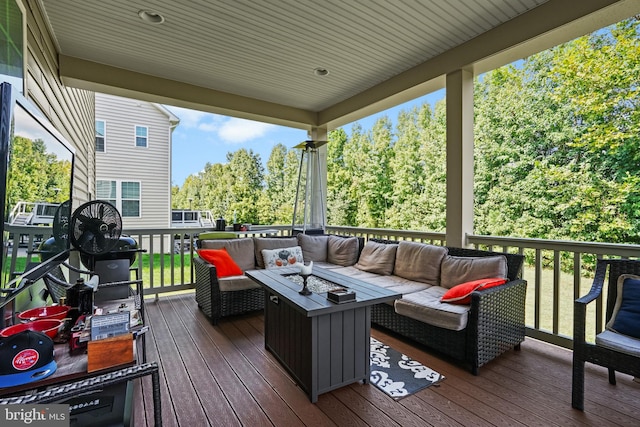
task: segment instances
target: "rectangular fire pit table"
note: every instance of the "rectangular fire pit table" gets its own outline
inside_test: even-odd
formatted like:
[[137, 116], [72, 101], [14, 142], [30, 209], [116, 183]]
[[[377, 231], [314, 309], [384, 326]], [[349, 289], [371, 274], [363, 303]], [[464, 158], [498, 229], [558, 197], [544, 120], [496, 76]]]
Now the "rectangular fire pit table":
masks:
[[[265, 288], [265, 346], [288, 371], [313, 402], [317, 401], [318, 395], [358, 381], [368, 382], [370, 374], [370, 339], [371, 305], [400, 299], [401, 294], [315, 266], [308, 280], [308, 287], [314, 292], [307, 296], [301, 295], [302, 281], [297, 268], [245, 271], [246, 275]], [[356, 300], [339, 304], [326, 300], [326, 290], [333, 288], [347, 288], [356, 292]]]

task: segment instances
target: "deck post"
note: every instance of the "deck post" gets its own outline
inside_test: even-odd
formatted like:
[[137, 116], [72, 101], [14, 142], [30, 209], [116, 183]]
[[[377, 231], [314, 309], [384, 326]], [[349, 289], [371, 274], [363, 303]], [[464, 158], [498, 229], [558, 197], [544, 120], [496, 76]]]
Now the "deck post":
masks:
[[446, 78], [446, 145], [447, 188], [446, 213], [446, 241], [448, 246], [463, 247], [468, 246], [467, 235], [473, 234], [474, 200], [473, 189], [474, 185], [474, 140], [473, 75], [472, 71], [460, 69], [448, 74]]

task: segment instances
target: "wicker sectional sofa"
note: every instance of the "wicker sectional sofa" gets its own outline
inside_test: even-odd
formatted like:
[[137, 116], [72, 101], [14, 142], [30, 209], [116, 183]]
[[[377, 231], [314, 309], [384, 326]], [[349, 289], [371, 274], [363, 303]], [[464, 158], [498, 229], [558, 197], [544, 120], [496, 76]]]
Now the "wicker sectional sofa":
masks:
[[[394, 307], [384, 304], [373, 306], [371, 322], [411, 339], [450, 357], [467, 363], [472, 373], [477, 376], [479, 368], [501, 354], [511, 349], [519, 350], [525, 335], [525, 327], [526, 281], [520, 278], [524, 257], [520, 255], [464, 248], [446, 247], [448, 257], [469, 257], [473, 258], [503, 256], [506, 260], [508, 281], [503, 285], [484, 290], [473, 291], [469, 305], [463, 306], [467, 311], [466, 326], [461, 329], [441, 326], [435, 321], [425, 322], [424, 317], [420, 320], [401, 314], [403, 305], [407, 305], [404, 300], [409, 299], [409, 303], [416, 300], [415, 295], [406, 294], [396, 302]], [[452, 304], [434, 302], [435, 306], [432, 314], [439, 309], [452, 310]], [[392, 241], [378, 241], [385, 244], [399, 244]]]
[[[399, 292], [404, 296], [393, 303], [375, 305], [372, 310], [372, 323], [411, 339], [442, 354], [467, 363], [473, 373], [477, 374], [480, 367], [509, 349], [518, 349], [524, 339], [525, 329], [524, 325], [526, 282], [519, 278], [524, 256], [479, 250], [437, 246], [416, 242], [369, 239], [365, 245], [362, 238], [347, 238], [339, 236], [316, 236], [299, 234], [295, 237], [210, 240], [198, 241], [198, 248], [225, 249], [243, 271], [265, 267], [262, 251], [300, 246], [305, 263], [313, 261], [315, 266], [331, 269], [342, 274]], [[264, 304], [263, 290], [244, 275], [218, 278], [214, 266], [199, 258], [194, 258], [196, 277], [196, 300], [200, 308], [214, 323], [224, 316], [262, 309]], [[469, 304], [452, 304], [440, 301], [446, 291], [461, 282], [495, 276], [505, 277], [507, 282], [499, 286], [472, 292]]]

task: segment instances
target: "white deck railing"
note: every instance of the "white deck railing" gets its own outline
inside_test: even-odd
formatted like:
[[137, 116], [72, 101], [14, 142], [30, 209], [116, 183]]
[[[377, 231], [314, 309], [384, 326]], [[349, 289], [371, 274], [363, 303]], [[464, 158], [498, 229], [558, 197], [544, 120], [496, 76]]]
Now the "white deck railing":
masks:
[[[528, 336], [571, 348], [573, 301], [578, 297], [587, 293], [593, 279], [593, 272], [590, 268], [596, 258], [640, 258], [640, 245], [632, 245], [484, 236], [471, 235], [467, 237], [471, 246], [481, 249], [523, 254], [526, 258], [523, 276], [528, 282], [526, 318]], [[197, 234], [210, 229], [188, 227], [183, 228], [149, 229], [125, 229], [124, 233], [136, 239], [146, 251], [138, 259], [136, 264], [138, 276], [143, 279], [145, 296], [191, 290], [195, 281], [195, 275], [191, 260], [195, 252], [194, 244]], [[445, 233], [439, 233], [400, 230], [329, 226], [326, 232], [335, 234], [360, 236], [366, 239], [375, 238], [418, 241], [439, 245], [446, 245]], [[16, 271], [16, 262], [20, 256], [27, 257], [27, 262], [36, 256], [29, 250], [37, 248], [37, 243], [51, 235], [50, 227], [8, 227], [14, 235], [20, 235], [22, 251], [15, 245], [8, 248], [10, 271]], [[592, 328], [587, 336], [592, 337], [604, 327], [604, 300], [600, 299], [588, 313]], [[290, 235], [290, 226], [267, 226], [271, 230], [278, 230], [280, 235]]]

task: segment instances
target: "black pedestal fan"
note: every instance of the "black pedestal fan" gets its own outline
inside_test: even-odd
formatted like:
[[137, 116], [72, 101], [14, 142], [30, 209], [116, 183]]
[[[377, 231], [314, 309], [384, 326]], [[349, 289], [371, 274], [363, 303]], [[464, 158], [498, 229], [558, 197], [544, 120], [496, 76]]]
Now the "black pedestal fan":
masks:
[[94, 200], [83, 204], [73, 212], [69, 225], [69, 236], [71, 244], [82, 253], [86, 255], [86, 267], [93, 271], [95, 264], [95, 256], [104, 254], [110, 251], [118, 244], [122, 231], [122, 218], [116, 207], [112, 204], [108, 202], [100, 200]]

